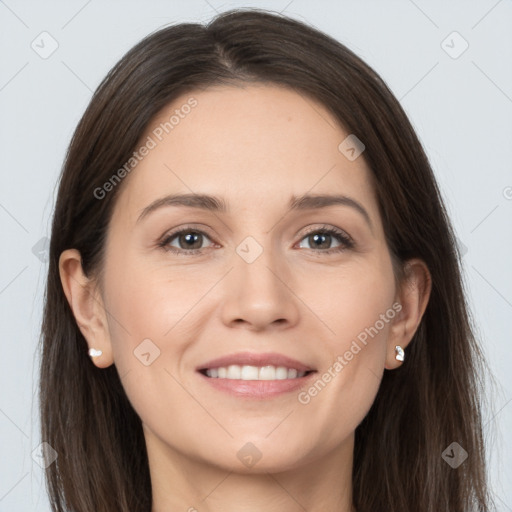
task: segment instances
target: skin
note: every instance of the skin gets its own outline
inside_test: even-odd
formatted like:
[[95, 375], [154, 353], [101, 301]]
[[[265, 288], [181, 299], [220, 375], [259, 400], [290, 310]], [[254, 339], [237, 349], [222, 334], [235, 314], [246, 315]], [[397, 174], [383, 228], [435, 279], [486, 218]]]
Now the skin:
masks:
[[[65, 250], [60, 257], [61, 282], [78, 324], [90, 348], [101, 349], [103, 354], [93, 360], [99, 371], [115, 363], [131, 403], [142, 420], [151, 472], [154, 512], [170, 510], [227, 511], [351, 511], [354, 432], [375, 399], [384, 370], [393, 371], [403, 364], [395, 359], [395, 345], [407, 347], [423, 315], [430, 292], [430, 275], [422, 260], [410, 260], [405, 281], [397, 287], [369, 170], [362, 156], [350, 162], [337, 148], [348, 135], [323, 106], [288, 89], [267, 84], [238, 87], [222, 86], [186, 94], [165, 108], [140, 141], [192, 96], [199, 102], [123, 181], [108, 233], [101, 292], [96, 279], [84, 277], [76, 249]], [[297, 390], [265, 400], [243, 399], [216, 390], [194, 371], [201, 362], [236, 352], [278, 352], [308, 364], [321, 376], [366, 328], [372, 325], [397, 302], [402, 308], [307, 404], [299, 403]], [[168, 194], [193, 192], [221, 196], [229, 206], [229, 212], [212, 212], [184, 206], [165, 206], [137, 221], [138, 216], [151, 202]], [[287, 206], [291, 195], [335, 193], [352, 197], [368, 211], [371, 227], [356, 209], [343, 205], [289, 212]], [[202, 247], [201, 253], [177, 255], [156, 245], [162, 235], [189, 225], [207, 234], [194, 247]], [[336, 227], [349, 235], [356, 245], [347, 249], [334, 237], [317, 248], [307, 228]], [[160, 355], [147, 367], [133, 354], [139, 343], [148, 338], [160, 349]], [[248, 235], [259, 243], [263, 253], [249, 264], [235, 250]], [[249, 441], [261, 452], [261, 459], [249, 468], [236, 455]], [[186, 253], [187, 245], [176, 236], [170, 244]], [[344, 250], [328, 254], [324, 251], [339, 246]]]

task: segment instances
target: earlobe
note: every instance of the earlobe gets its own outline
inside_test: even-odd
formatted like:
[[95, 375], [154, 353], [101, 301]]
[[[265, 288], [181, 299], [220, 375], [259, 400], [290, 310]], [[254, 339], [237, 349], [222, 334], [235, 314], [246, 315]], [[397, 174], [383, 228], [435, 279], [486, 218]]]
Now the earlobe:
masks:
[[398, 291], [398, 295], [397, 299], [401, 305], [400, 313], [396, 316], [391, 327], [387, 343], [387, 351], [385, 369], [395, 369], [404, 363], [407, 353], [406, 348], [411, 341], [418, 328], [428, 303], [431, 290], [431, 277], [427, 266], [421, 259], [410, 259], [405, 265], [405, 275]]
[[88, 353], [96, 366], [103, 368], [110, 366], [113, 362], [112, 352], [106, 315], [102, 299], [93, 280], [88, 278], [83, 271], [80, 252], [75, 249], [67, 249], [61, 253], [59, 260], [59, 273], [64, 292], [77, 324], [87, 343], [83, 350]]

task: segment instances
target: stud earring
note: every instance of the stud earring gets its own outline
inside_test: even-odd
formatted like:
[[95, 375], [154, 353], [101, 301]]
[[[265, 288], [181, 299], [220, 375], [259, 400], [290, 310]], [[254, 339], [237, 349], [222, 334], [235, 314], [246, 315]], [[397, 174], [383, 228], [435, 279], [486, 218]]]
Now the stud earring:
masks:
[[93, 348], [90, 348], [88, 352], [89, 356], [93, 358], [96, 357], [98, 357], [102, 355], [102, 351], [101, 350], [97, 350]]
[[401, 362], [403, 362], [405, 357], [404, 351], [401, 346], [397, 346], [399, 345], [395, 346], [395, 359]]

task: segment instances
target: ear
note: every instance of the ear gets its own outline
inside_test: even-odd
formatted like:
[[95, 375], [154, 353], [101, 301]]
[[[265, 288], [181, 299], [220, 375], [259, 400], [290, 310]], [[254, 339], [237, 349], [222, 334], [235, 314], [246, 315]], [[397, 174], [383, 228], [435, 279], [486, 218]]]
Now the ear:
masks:
[[408, 345], [416, 332], [428, 303], [431, 290], [431, 277], [427, 266], [421, 259], [410, 259], [405, 264], [404, 271], [405, 275], [397, 294], [396, 300], [402, 306], [399, 312], [394, 318], [391, 326], [387, 343], [387, 352], [385, 369], [394, 369], [403, 364], [395, 358], [396, 353], [395, 348], [398, 344], [406, 353], [405, 349]]
[[87, 351], [92, 348], [102, 351], [102, 355], [90, 358], [98, 368], [105, 368], [113, 364], [113, 358], [106, 312], [96, 281], [88, 278], [83, 272], [80, 252], [75, 249], [69, 249], [62, 252], [59, 259], [59, 272], [63, 289], [78, 326], [86, 340], [88, 347], [83, 349]]

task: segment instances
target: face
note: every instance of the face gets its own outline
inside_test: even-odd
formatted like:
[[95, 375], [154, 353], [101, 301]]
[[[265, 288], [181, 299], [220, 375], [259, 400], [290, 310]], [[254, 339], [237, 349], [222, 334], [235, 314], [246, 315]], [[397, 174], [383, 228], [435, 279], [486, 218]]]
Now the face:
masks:
[[[103, 283], [103, 295], [114, 362], [131, 403], [142, 420], [149, 452], [188, 458], [239, 471], [278, 471], [297, 467], [330, 454], [342, 453], [352, 443], [354, 430], [368, 412], [378, 389], [389, 351], [388, 335], [399, 307], [391, 261], [368, 168], [362, 157], [348, 158], [338, 147], [348, 135], [323, 106], [288, 89], [263, 84], [239, 88], [226, 86], [191, 92], [176, 100], [155, 119], [140, 141], [150, 148], [124, 180], [108, 231]], [[213, 196], [217, 200], [193, 198], [187, 201], [169, 198], [186, 194]], [[171, 130], [162, 128], [174, 113]]]

